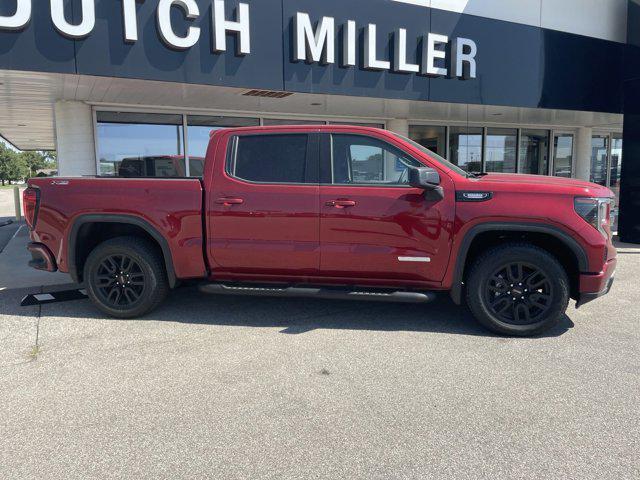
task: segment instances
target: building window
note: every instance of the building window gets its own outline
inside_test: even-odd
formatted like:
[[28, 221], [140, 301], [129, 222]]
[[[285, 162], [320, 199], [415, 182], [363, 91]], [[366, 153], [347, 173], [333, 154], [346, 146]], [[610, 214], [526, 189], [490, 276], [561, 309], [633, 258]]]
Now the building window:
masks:
[[592, 150], [591, 157], [590, 180], [591, 182], [606, 186], [607, 182], [607, 175], [609, 136], [604, 135], [592, 136]]
[[203, 176], [204, 160], [209, 142], [210, 135], [211, 131], [232, 127], [258, 126], [260, 122], [258, 118], [231, 117], [217, 116], [203, 116], [189, 115], [187, 118], [187, 144], [190, 169], [190, 176]]
[[449, 139], [450, 161], [464, 170], [470, 172], [482, 172], [483, 131], [483, 127], [450, 127]]
[[617, 232], [618, 209], [620, 197], [620, 184], [622, 160], [622, 153], [623, 141], [622, 137], [618, 135], [613, 135], [611, 142], [611, 152], [610, 175], [610, 183], [609, 188], [615, 193], [615, 205], [612, 214], [612, 230]]
[[517, 129], [492, 128], [488, 128], [485, 141], [485, 171], [490, 172], [495, 172], [516, 173]]
[[265, 118], [263, 121], [263, 125], [268, 126], [291, 125], [324, 125], [327, 123], [324, 121], [302, 120], [296, 119], [276, 119]]
[[549, 142], [550, 132], [545, 130], [522, 129], [520, 137], [519, 162], [519, 169], [520, 173], [529, 174], [548, 175], [549, 169]]
[[99, 169], [99, 174], [105, 176], [144, 177], [173, 177], [185, 175], [184, 158], [184, 144], [182, 115], [109, 112], [97, 112], [97, 126]]
[[235, 148], [235, 154], [228, 166], [228, 172], [235, 177], [253, 182], [270, 183], [306, 183], [306, 165], [308, 134], [284, 134], [282, 135], [256, 135], [238, 136]]
[[396, 148], [377, 139], [360, 135], [332, 134], [332, 183], [337, 184], [401, 185], [408, 185], [408, 166], [418, 167], [422, 165], [415, 160], [409, 157]]
[[554, 137], [554, 159], [553, 174], [556, 176], [570, 178], [572, 177], [573, 153], [573, 135], [569, 134], [556, 134]]
[[409, 138], [435, 153], [443, 157], [447, 157], [446, 146], [447, 135], [446, 132], [446, 127], [442, 126], [410, 125], [409, 128]]
[[328, 122], [329, 125], [335, 125], [356, 126], [370, 127], [375, 128], [384, 129], [384, 124], [373, 123], [353, 122]]
[[611, 155], [610, 178], [610, 189], [619, 189], [620, 183], [620, 179], [622, 163], [622, 152], [623, 140], [621, 136], [614, 136], [612, 139]]

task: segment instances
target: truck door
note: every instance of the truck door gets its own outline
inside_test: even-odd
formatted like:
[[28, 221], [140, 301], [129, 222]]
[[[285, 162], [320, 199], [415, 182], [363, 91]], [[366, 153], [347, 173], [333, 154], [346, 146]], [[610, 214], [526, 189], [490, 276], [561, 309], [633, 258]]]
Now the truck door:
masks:
[[226, 143], [223, 139], [216, 151], [211, 191], [207, 193], [207, 211], [208, 251], [214, 273], [230, 272], [239, 276], [269, 275], [276, 277], [293, 277], [319, 274], [319, 187], [318, 180], [319, 138], [318, 134], [298, 133], [274, 133], [246, 133], [230, 135]]
[[424, 191], [408, 185], [408, 166], [426, 166], [383, 139], [360, 134], [330, 133], [322, 136], [321, 157], [320, 218], [321, 272], [324, 276], [354, 279], [383, 279], [389, 282], [439, 282], [443, 279], [449, 258], [455, 202], [453, 183], [447, 175], [441, 175], [445, 199], [426, 196]]

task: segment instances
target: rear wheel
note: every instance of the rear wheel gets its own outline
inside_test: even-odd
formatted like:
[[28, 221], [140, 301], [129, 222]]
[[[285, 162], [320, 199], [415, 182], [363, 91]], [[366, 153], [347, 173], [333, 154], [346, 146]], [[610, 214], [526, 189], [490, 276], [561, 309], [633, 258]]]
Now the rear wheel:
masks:
[[112, 316], [120, 318], [131, 318], [141, 316], [157, 307], [167, 295], [169, 288], [165, 270], [161, 257], [148, 241], [135, 237], [118, 237], [106, 241], [96, 247], [90, 254], [84, 266], [84, 275], [88, 296], [99, 309]]
[[521, 336], [537, 335], [554, 326], [565, 312], [569, 302], [569, 284], [566, 272], [555, 257], [544, 250], [529, 244], [518, 244], [512, 243], [491, 249], [476, 260], [470, 270], [467, 285], [467, 302], [473, 314], [480, 323], [491, 330], [501, 334]]

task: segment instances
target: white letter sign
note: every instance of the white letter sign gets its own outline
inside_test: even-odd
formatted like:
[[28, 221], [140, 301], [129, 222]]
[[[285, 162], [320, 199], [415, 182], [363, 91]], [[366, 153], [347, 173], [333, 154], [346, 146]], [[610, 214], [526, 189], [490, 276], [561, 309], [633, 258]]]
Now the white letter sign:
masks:
[[10, 16], [0, 16], [0, 29], [13, 30], [19, 30], [25, 27], [29, 22], [31, 18], [31, 8], [32, 10], [31, 0], [16, 0], [16, 12]]
[[294, 61], [302, 61], [317, 62], [325, 64], [333, 64], [335, 61], [335, 25], [334, 18], [330, 17], [323, 17], [319, 23], [315, 33], [309, 15], [305, 13], [298, 12], [294, 20], [294, 27], [295, 31], [294, 36]]
[[70, 38], [79, 39], [88, 36], [92, 31], [95, 25], [95, 7], [94, 0], [82, 0], [82, 20], [80, 24], [74, 25], [68, 23], [65, 17], [64, 6], [63, 0], [51, 0], [50, 4], [51, 8], [51, 17], [54, 25], [58, 32]]
[[185, 13], [185, 18], [188, 20], [196, 19], [199, 15], [199, 9], [195, 0], [160, 0], [158, 7], [157, 19], [159, 32], [162, 39], [168, 46], [180, 50], [188, 49], [196, 44], [200, 36], [200, 27], [189, 26], [185, 37], [180, 37], [175, 34], [171, 22], [171, 7], [174, 5], [181, 8]]
[[219, 52], [223, 52], [227, 50], [226, 43], [226, 38], [227, 32], [234, 32], [238, 34], [236, 53], [239, 57], [251, 53], [250, 40], [250, 26], [249, 5], [245, 3], [239, 3], [238, 8], [237, 21], [228, 21], [225, 17], [225, 7], [224, 0], [214, 0], [214, 7], [212, 11], [213, 19], [214, 41], [214, 51]]

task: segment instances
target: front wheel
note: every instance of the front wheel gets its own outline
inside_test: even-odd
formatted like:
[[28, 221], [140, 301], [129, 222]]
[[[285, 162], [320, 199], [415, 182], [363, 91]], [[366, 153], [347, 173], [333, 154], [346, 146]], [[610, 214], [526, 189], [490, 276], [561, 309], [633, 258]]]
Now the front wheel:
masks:
[[555, 257], [544, 250], [533, 245], [510, 243], [487, 251], [474, 262], [468, 275], [467, 290], [467, 304], [478, 321], [488, 329], [501, 334], [520, 336], [529, 336], [539, 334], [555, 326], [567, 309], [569, 298], [569, 282], [565, 270]]
[[99, 244], [89, 255], [84, 266], [84, 279], [89, 298], [99, 309], [111, 316], [119, 318], [132, 318], [140, 316], [156, 308], [167, 295], [169, 288], [163, 260], [151, 243], [141, 238], [133, 237], [117, 237]]

